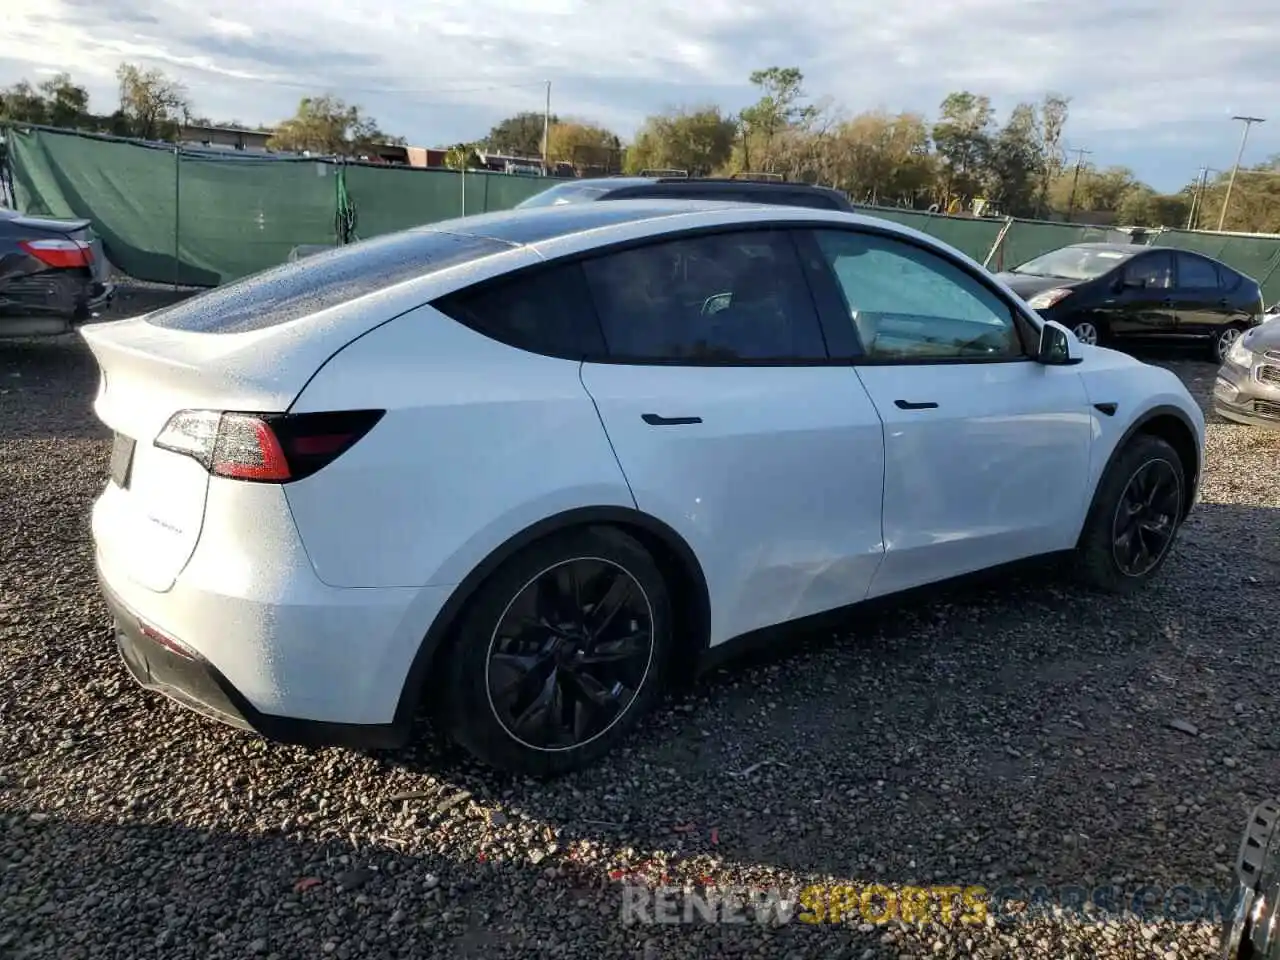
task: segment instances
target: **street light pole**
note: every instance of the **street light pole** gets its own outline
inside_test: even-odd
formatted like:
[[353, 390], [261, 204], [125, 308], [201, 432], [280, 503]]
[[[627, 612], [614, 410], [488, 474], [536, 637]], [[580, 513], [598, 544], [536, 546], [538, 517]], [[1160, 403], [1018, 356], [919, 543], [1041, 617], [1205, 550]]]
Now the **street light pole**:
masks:
[[1244, 116], [1236, 116], [1231, 119], [1243, 122], [1244, 126], [1243, 132], [1235, 162], [1232, 169], [1223, 203], [1217, 228], [1218, 232], [1222, 232], [1234, 184], [1247, 142], [1250, 129], [1253, 124], [1265, 122], [1263, 118]]
[[549, 159], [549, 137], [551, 106], [551, 80], [546, 80], [545, 85], [545, 101], [542, 146], [542, 156], [544, 175], [550, 176]]

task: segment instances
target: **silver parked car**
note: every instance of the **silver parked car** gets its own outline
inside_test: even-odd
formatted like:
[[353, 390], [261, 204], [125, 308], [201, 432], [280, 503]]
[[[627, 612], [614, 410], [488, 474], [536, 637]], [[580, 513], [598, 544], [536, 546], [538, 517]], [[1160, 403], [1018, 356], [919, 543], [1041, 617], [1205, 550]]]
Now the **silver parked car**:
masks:
[[1214, 389], [1214, 410], [1228, 420], [1280, 430], [1280, 314], [1269, 313], [1266, 321], [1238, 338], [1228, 351], [1218, 374]]

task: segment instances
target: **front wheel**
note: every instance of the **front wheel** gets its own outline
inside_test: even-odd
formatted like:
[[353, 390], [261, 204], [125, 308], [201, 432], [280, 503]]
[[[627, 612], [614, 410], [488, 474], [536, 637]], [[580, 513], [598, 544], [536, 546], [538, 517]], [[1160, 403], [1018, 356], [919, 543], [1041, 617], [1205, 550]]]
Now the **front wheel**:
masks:
[[653, 705], [662, 692], [671, 644], [670, 600], [664, 578], [643, 546], [614, 527], [576, 529], [552, 536], [517, 554], [483, 583], [464, 615], [450, 652], [446, 720], [449, 736], [484, 762], [509, 772], [552, 777], [587, 765], [607, 754]]
[[1114, 593], [1128, 593], [1153, 576], [1165, 563], [1184, 513], [1185, 488], [1182, 462], [1173, 447], [1163, 439], [1142, 433], [1130, 440], [1108, 466], [1098, 486], [1077, 549], [1077, 572], [1087, 584]]
[[1225, 362], [1227, 355], [1238, 339], [1243, 335], [1244, 331], [1242, 327], [1234, 325], [1220, 329], [1213, 334], [1211, 340], [1211, 359], [1220, 365]]

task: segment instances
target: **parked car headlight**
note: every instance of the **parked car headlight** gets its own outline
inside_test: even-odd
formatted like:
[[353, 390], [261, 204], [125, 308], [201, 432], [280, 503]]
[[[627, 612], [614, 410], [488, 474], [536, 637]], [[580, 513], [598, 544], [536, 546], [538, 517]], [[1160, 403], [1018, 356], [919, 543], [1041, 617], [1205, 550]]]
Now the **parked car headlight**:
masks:
[[1235, 341], [1227, 353], [1226, 358], [1229, 363], [1246, 368], [1252, 365], [1254, 354], [1243, 342], [1243, 337]]
[[1026, 302], [1033, 309], [1040, 310], [1052, 307], [1071, 294], [1071, 290], [1067, 288], [1054, 288], [1037, 293]]

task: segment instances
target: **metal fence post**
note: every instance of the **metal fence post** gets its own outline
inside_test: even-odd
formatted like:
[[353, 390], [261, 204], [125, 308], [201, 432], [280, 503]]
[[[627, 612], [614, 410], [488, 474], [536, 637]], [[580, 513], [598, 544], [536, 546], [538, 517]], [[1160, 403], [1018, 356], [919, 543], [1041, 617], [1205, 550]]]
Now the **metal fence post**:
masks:
[[1005, 222], [998, 235], [992, 247], [983, 262], [983, 266], [989, 269], [989, 265], [992, 259], [1001, 248], [1007, 234], [1011, 228], [1014, 222], [1014, 217], [1006, 217]]
[[174, 263], [173, 286], [175, 290], [180, 286], [181, 269], [180, 262], [180, 194], [181, 146], [175, 144], [174, 150], [175, 162], [175, 185], [174, 202], [175, 206], [174, 223], [174, 234], [173, 251]]

